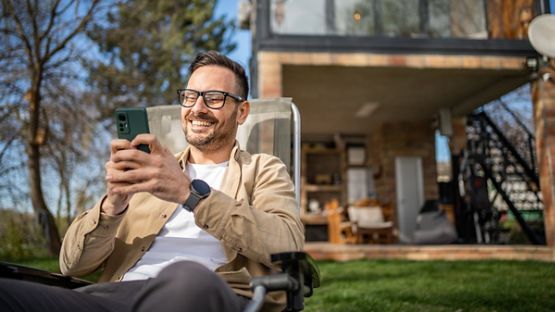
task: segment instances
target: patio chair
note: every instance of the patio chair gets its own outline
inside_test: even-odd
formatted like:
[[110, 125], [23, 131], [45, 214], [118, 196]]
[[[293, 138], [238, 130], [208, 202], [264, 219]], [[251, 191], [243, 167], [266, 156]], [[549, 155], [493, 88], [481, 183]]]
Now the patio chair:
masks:
[[394, 242], [394, 229], [392, 221], [385, 221], [382, 207], [378, 206], [359, 207], [351, 206], [348, 209], [349, 218], [352, 224], [352, 231], [357, 237], [357, 243], [365, 243], [390, 244]]
[[[279, 98], [275, 99], [250, 99], [251, 111], [248, 119], [238, 130], [237, 139], [241, 147], [252, 153], [258, 153], [262, 152], [276, 155], [285, 163], [293, 177], [298, 211], [300, 214], [300, 116], [297, 108], [290, 98]], [[281, 267], [282, 272], [271, 275], [252, 278], [251, 285], [254, 295], [245, 311], [257, 311], [262, 307], [266, 292], [285, 291], [287, 295], [287, 302], [286, 311], [299, 311], [304, 309], [304, 298], [313, 295], [313, 289], [319, 287], [320, 283], [319, 270], [310, 256], [303, 252], [295, 251], [275, 254], [271, 255], [271, 262]], [[187, 144], [182, 133], [180, 117], [180, 106], [174, 105], [147, 107], [150, 132], [156, 135], [160, 142], [175, 153], [184, 149]], [[89, 281], [61, 275], [10, 263], [0, 262], [0, 277], [32, 281], [67, 288], [75, 288], [90, 285]]]

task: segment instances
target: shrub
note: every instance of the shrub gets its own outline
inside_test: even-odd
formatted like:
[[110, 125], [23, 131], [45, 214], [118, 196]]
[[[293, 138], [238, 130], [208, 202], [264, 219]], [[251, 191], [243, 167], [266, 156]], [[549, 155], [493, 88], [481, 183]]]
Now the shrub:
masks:
[[48, 254], [45, 247], [46, 243], [37, 220], [32, 214], [19, 212], [12, 210], [0, 209], [0, 259], [6, 261], [15, 261], [30, 258], [43, 257]]

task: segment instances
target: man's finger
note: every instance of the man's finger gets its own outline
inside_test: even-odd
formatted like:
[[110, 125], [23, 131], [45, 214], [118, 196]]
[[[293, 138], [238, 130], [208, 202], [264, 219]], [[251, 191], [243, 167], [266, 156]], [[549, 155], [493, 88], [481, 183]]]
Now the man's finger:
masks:
[[162, 146], [155, 136], [151, 134], [140, 134], [135, 137], [135, 138], [131, 143], [132, 146], [136, 147], [142, 144], [148, 145], [151, 152], [155, 152], [160, 151], [162, 150]]
[[111, 142], [111, 153], [113, 154], [120, 150], [131, 149], [132, 147], [131, 142], [125, 139], [113, 139]]
[[141, 192], [152, 192], [153, 185], [153, 181], [144, 181], [144, 182], [118, 186], [113, 188], [112, 191], [116, 194], [121, 194], [130, 195]]
[[112, 162], [110, 166], [110, 169], [121, 171], [123, 171], [140, 168], [142, 166], [138, 163], [133, 161], [120, 161], [116, 162]]
[[131, 169], [133, 170], [121, 171], [117, 171], [111, 172], [106, 175], [106, 180], [111, 183], [125, 182], [128, 183], [140, 183], [144, 181], [152, 178], [153, 174], [152, 170], [146, 169]]
[[115, 163], [123, 161], [134, 162], [139, 164], [139, 165], [147, 163], [148, 154], [133, 148], [134, 149], [130, 149], [120, 150], [113, 154], [112, 154], [110, 159]]
[[114, 192], [113, 191], [113, 189], [116, 188], [123, 187], [131, 185], [131, 183], [123, 182], [119, 182], [113, 183], [115, 182], [109, 182], [107, 186], [108, 193]]
[[106, 172], [109, 172], [114, 170], [119, 171], [124, 171], [132, 169], [136, 169], [142, 166], [141, 165], [135, 161], [121, 160], [123, 161], [116, 161], [116, 162], [111, 159], [105, 164], [105, 168]]

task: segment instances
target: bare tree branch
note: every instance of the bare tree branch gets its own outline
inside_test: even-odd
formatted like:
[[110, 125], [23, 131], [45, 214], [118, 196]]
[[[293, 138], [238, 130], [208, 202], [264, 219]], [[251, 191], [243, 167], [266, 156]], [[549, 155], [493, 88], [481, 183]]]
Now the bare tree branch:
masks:
[[55, 23], [54, 22], [56, 18], [57, 14], [57, 10], [60, 3], [60, 0], [55, 0], [51, 8], [48, 17], [49, 15], [48, 23], [46, 28], [44, 32], [39, 35], [39, 40], [41, 43], [44, 39], [46, 37], [49, 35]]
[[47, 46], [46, 52], [44, 56], [44, 59], [48, 60], [54, 55], [65, 47], [69, 41], [73, 39], [76, 35], [82, 32], [91, 19], [94, 11], [96, 7], [99, 3], [99, 0], [94, 0], [91, 5], [91, 6], [85, 15], [81, 19], [80, 23], [76, 26], [74, 30], [69, 33], [59, 44], [50, 51], [49, 50], [49, 46]]
[[15, 135], [14, 135], [2, 144], [4, 144], [4, 145], [2, 149], [0, 151], [0, 160], [2, 160], [6, 153], [9, 149], [10, 148], [12, 143], [16, 140], [17, 136]]

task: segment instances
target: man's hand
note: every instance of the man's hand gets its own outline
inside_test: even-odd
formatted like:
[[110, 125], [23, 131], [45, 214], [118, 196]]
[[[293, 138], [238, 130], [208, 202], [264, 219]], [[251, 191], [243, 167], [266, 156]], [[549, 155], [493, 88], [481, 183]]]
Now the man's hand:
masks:
[[[189, 195], [190, 178], [184, 173], [178, 162], [172, 154], [165, 148], [161, 145], [154, 135], [148, 134], [140, 134], [130, 143], [131, 149], [122, 149], [118, 150], [112, 155], [111, 159], [118, 168], [124, 168], [128, 170], [112, 170], [106, 177], [109, 186], [112, 186], [108, 192], [113, 194], [122, 198], [128, 198], [132, 195], [139, 192], [148, 192], [157, 197], [163, 200], [177, 203], [181, 203], [185, 202]], [[151, 152], [148, 154], [136, 149], [139, 144], [145, 144], [149, 146]], [[126, 208], [124, 206], [119, 212]]]
[[124, 211], [128, 204], [131, 196], [126, 194], [118, 194], [113, 191], [115, 187], [123, 185], [128, 185], [128, 183], [115, 183], [110, 181], [109, 177], [124, 171], [134, 164], [127, 164], [123, 162], [116, 162], [114, 159], [116, 153], [121, 150], [132, 149], [131, 142], [124, 139], [116, 139], [111, 141], [111, 155], [109, 161], [105, 164], [107, 187], [107, 196], [103, 203], [101, 208], [103, 212], [109, 215], [117, 215]]

